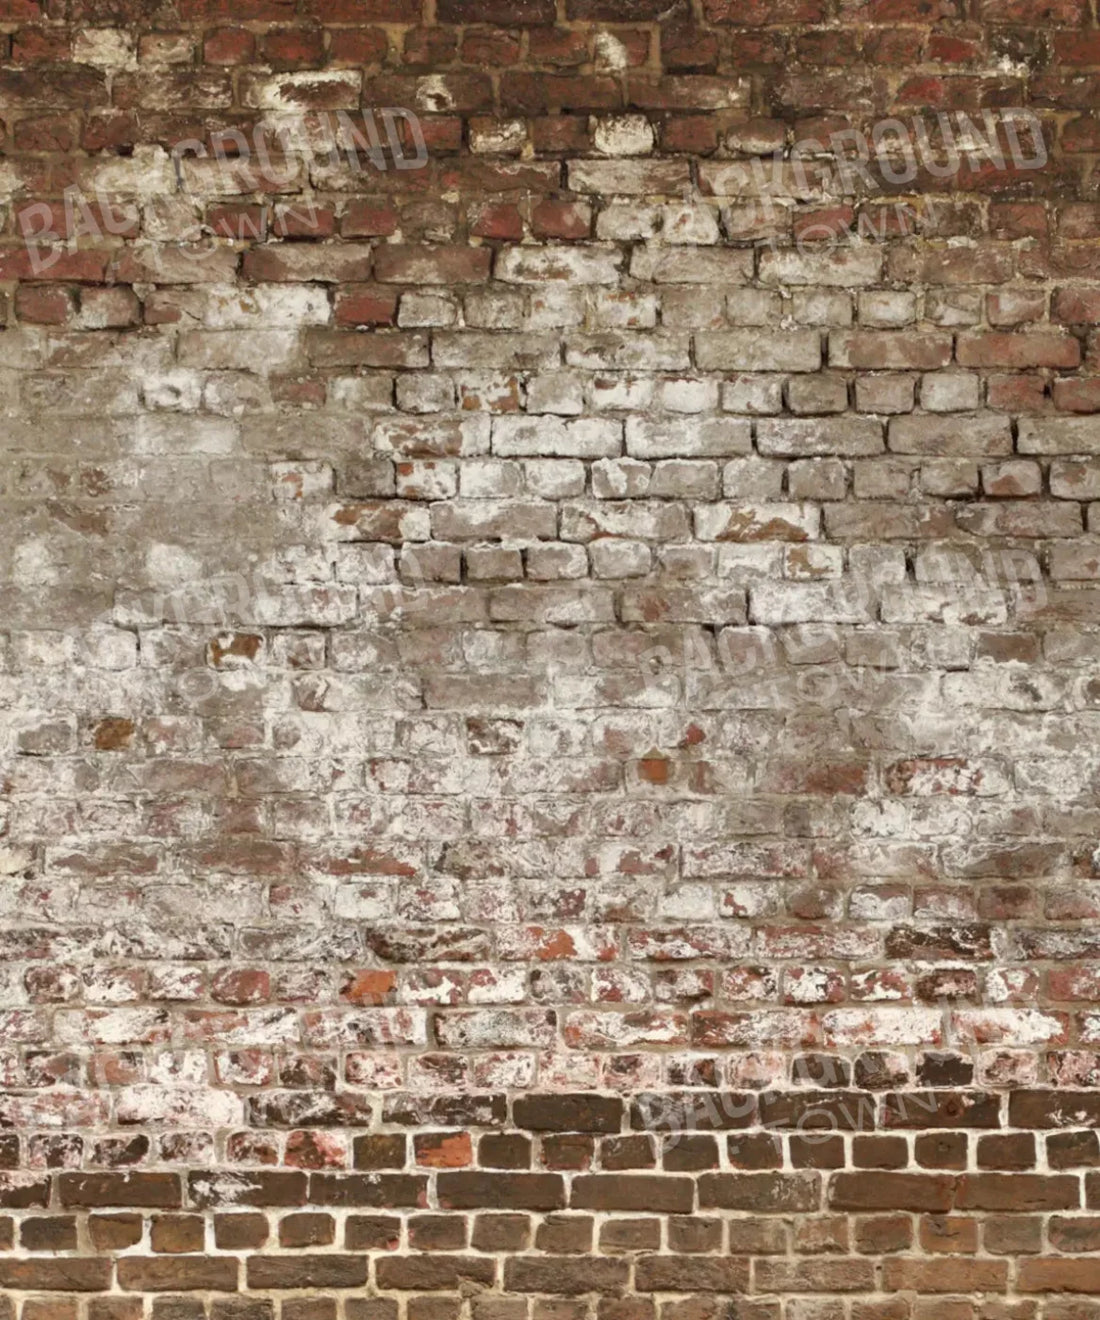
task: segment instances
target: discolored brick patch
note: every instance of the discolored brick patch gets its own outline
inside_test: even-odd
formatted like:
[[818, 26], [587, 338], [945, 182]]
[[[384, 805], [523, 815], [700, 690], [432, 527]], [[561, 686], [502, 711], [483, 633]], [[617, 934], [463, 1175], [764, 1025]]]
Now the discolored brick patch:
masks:
[[177, 0], [0, 0], [0, 405], [4, 418], [0, 480], [0, 1320], [1088, 1320], [1100, 1290], [1100, 850], [1096, 842], [1100, 679], [1100, 211], [1095, 188], [1100, 31], [1092, 0]]

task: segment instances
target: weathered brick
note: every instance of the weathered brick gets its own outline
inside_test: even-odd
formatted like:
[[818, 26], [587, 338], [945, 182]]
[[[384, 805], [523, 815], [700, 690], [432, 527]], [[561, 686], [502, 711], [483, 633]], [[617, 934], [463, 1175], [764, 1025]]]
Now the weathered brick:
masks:
[[872, 370], [933, 370], [947, 366], [952, 356], [952, 337], [948, 334], [901, 331], [833, 331], [829, 337], [828, 361], [831, 366]]
[[1100, 209], [1090, 191], [1100, 53], [1087, 0], [710, 0], [674, 12], [661, 0], [185, 0], [154, 15], [135, 0], [0, 0], [0, 133], [14, 225], [0, 252], [2, 471], [0, 910], [0, 1320], [495, 1320], [1084, 1320], [1098, 1292], [1100, 953], [1092, 743], [1100, 569]]
[[1014, 1092], [1009, 1098], [1008, 1118], [1012, 1127], [1045, 1129], [1066, 1127], [1093, 1126], [1100, 1115], [1100, 1096], [1090, 1092], [1069, 1092], [1025, 1089]]
[[744, 331], [729, 331], [716, 333], [696, 333], [695, 338], [696, 361], [699, 367], [706, 369], [734, 369], [753, 371], [817, 371], [821, 364], [821, 348], [819, 336], [813, 331], [794, 331], [784, 334]]
[[753, 1211], [759, 1213], [786, 1213], [812, 1211], [821, 1205], [821, 1185], [818, 1176], [813, 1174], [747, 1173], [719, 1174], [704, 1174], [699, 1180], [699, 1207]]
[[782, 457], [834, 455], [850, 457], [873, 455], [884, 450], [881, 422], [867, 418], [816, 418], [811, 419], [762, 419], [756, 425], [758, 445], [761, 454]]
[[957, 358], [961, 365], [971, 367], [997, 367], [1018, 368], [1041, 367], [1076, 367], [1080, 361], [1080, 345], [1073, 336], [1034, 332], [1015, 334], [961, 334], [958, 339]]
[[1021, 453], [1032, 454], [1090, 454], [1100, 452], [1100, 442], [1095, 421], [1088, 418], [1062, 418], [1038, 419], [1022, 418], [1019, 424], [1018, 448]]

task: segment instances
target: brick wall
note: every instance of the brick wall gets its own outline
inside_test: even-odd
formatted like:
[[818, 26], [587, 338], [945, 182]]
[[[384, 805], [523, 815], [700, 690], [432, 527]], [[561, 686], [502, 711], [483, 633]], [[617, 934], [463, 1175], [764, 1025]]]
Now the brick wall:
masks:
[[0, 0], [0, 407], [0, 956], [0, 1320], [1097, 1320], [1100, 1306], [1100, 32], [1091, 0]]

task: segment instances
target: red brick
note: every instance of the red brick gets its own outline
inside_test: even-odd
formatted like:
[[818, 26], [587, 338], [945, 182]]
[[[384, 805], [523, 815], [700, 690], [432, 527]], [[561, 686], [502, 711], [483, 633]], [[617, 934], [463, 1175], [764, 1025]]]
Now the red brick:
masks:
[[732, 0], [704, 0], [703, 9], [704, 17], [708, 22], [720, 24], [732, 23], [741, 26], [774, 25], [779, 26], [801, 23], [820, 23], [826, 18], [824, 0], [747, 0], [743, 3]]
[[255, 36], [245, 29], [231, 28], [222, 28], [209, 33], [204, 40], [203, 49], [203, 56], [206, 63], [232, 65], [249, 63], [253, 60], [255, 53]]
[[961, 334], [957, 346], [957, 358], [961, 365], [975, 367], [1000, 367], [1009, 368], [1054, 367], [1073, 368], [1080, 364], [1080, 344], [1071, 336], [1036, 332], [1015, 334]]
[[[522, 47], [517, 33], [505, 30], [486, 30], [468, 29], [463, 34], [461, 48], [461, 58], [466, 63], [477, 66], [504, 66], [518, 62]], [[536, 40], [541, 30], [533, 29], [530, 36], [532, 58], [537, 59]]]
[[1095, 378], [1087, 379], [1060, 379], [1053, 382], [1053, 400], [1056, 408], [1069, 412], [1088, 413], [1100, 412], [1100, 379]]
[[340, 221], [341, 234], [346, 237], [387, 236], [395, 232], [398, 225], [398, 218], [392, 204], [383, 202], [357, 201], [350, 202]]
[[576, 240], [588, 237], [591, 226], [591, 208], [584, 202], [559, 202], [544, 200], [534, 206], [531, 213], [532, 231], [536, 236]]
[[446, 1168], [455, 1168], [466, 1167], [472, 1163], [472, 1145], [469, 1133], [418, 1133], [414, 1138], [414, 1153], [416, 1163], [423, 1167]]
[[318, 28], [288, 28], [266, 32], [260, 40], [260, 53], [263, 61], [278, 67], [292, 68], [316, 66], [322, 62], [324, 55], [323, 32]]
[[462, 0], [438, 0], [436, 13], [438, 21], [445, 23], [468, 23], [473, 22], [493, 24], [504, 26], [539, 26], [554, 23], [556, 14], [553, 0], [477, 0], [473, 9]]
[[375, 260], [375, 278], [384, 283], [439, 284], [482, 282], [487, 278], [492, 255], [488, 249], [471, 247], [421, 247], [398, 245], [385, 245], [378, 249]]
[[1100, 290], [1088, 288], [1060, 288], [1055, 291], [1052, 307], [1052, 315], [1054, 319], [1071, 324], [1093, 324], [1100, 323]]
[[981, 0], [980, 16], [983, 20], [995, 23], [1012, 23], [1024, 26], [1047, 27], [1053, 25], [1081, 26], [1086, 20], [1088, 12], [1086, 0]]
[[1093, 1260], [1058, 1258], [1022, 1258], [1018, 1265], [1017, 1286], [1022, 1293], [1070, 1292], [1087, 1294], [1100, 1292], [1100, 1278]]
[[20, 321], [34, 324], [65, 325], [75, 313], [75, 296], [73, 290], [59, 285], [21, 285], [16, 289], [15, 308], [16, 315]]
[[510, 204], [485, 204], [472, 208], [470, 216], [470, 232], [477, 236], [494, 239], [519, 240], [523, 235], [523, 221], [518, 208]]
[[335, 304], [335, 320], [338, 325], [392, 325], [396, 323], [397, 295], [380, 287], [367, 285], [357, 286], [342, 287], [337, 292]]
[[380, 64], [386, 57], [389, 47], [386, 33], [380, 28], [363, 27], [359, 28], [335, 29], [330, 32], [329, 59], [335, 65], [367, 66]]

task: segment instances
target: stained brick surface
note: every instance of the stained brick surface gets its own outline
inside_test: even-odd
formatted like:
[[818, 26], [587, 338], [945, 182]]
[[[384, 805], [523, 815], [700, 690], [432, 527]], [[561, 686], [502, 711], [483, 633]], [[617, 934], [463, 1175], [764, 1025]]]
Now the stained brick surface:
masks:
[[1095, 1320], [1100, 1312], [1100, 25], [1086, 0], [0, 0], [0, 1320]]

